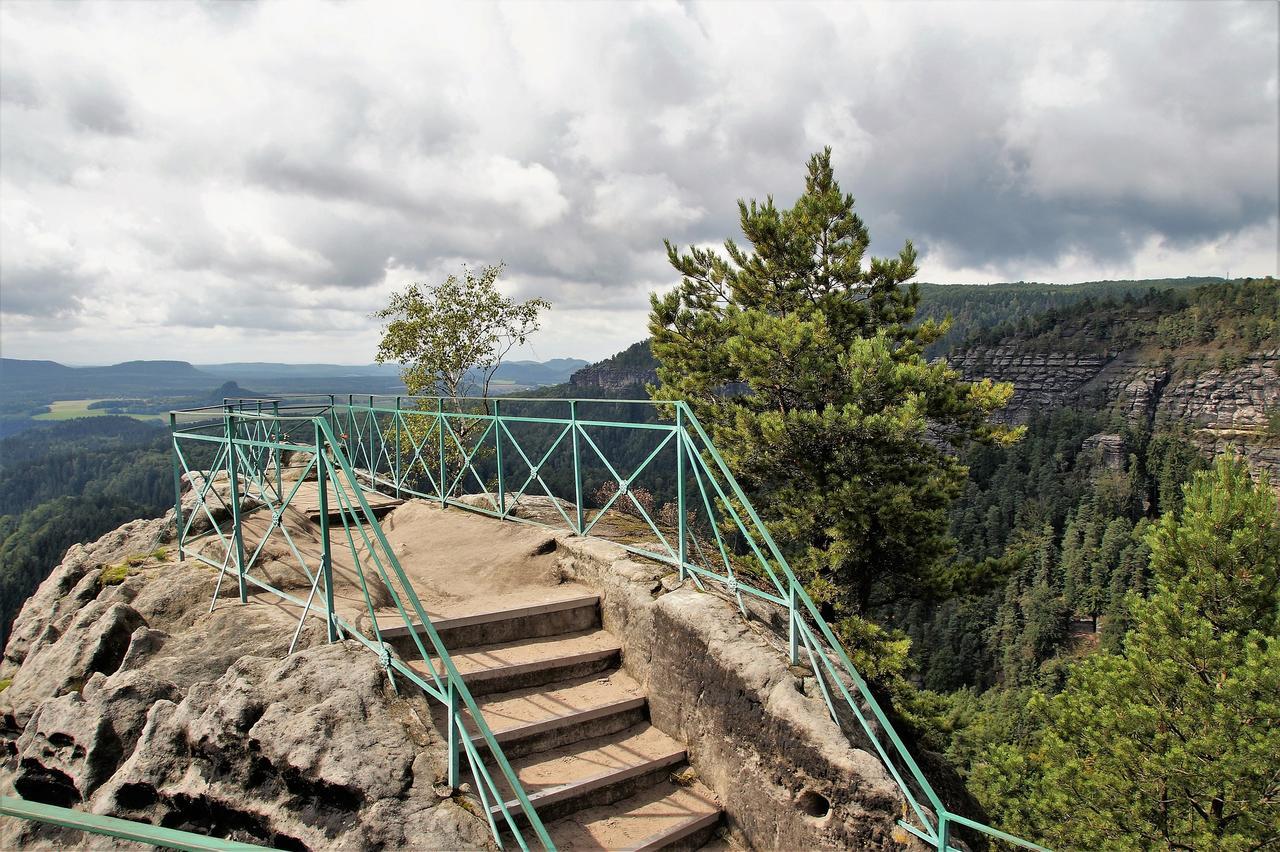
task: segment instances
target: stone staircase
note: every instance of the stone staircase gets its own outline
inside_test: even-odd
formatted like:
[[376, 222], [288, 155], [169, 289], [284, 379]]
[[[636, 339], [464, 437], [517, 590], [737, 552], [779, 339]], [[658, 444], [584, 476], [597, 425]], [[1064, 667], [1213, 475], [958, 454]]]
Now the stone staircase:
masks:
[[[620, 668], [621, 647], [615, 637], [600, 627], [599, 597], [581, 594], [499, 611], [477, 613], [433, 622], [490, 727], [558, 849], [568, 850], [611, 849], [696, 849], [710, 840], [721, 820], [721, 807], [709, 789], [680, 773], [686, 766], [686, 747], [649, 723], [647, 698], [642, 688]], [[407, 626], [381, 633], [410, 665], [421, 667]], [[508, 810], [524, 820], [513, 792], [505, 789]], [[500, 773], [492, 773], [499, 786], [506, 785]], [[443, 707], [436, 722], [443, 729]], [[505, 822], [493, 806], [496, 822]]]

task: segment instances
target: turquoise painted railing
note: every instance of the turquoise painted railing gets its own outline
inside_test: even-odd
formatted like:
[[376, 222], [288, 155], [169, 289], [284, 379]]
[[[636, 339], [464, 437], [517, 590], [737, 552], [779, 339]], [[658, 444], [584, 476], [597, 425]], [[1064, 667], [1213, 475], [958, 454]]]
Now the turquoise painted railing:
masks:
[[[293, 645], [313, 612], [326, 621], [329, 640], [354, 639], [376, 653], [394, 682], [403, 677], [446, 707], [450, 786], [460, 786], [460, 758], [465, 755], [475, 782], [474, 788], [496, 842], [505, 844], [504, 827], [524, 850], [535, 840], [547, 849], [555, 849], [551, 839], [457, 669], [385, 537], [340, 439], [334, 435], [329, 406], [281, 405], [277, 400], [260, 411], [241, 405], [171, 412], [179, 555], [209, 565], [219, 572], [210, 609], [217, 603], [223, 578], [234, 578], [241, 602], [247, 601], [249, 586], [269, 592], [302, 608]], [[333, 562], [334, 514], [342, 524], [338, 542], [345, 540], [370, 620], [372, 636], [366, 635], [334, 607]], [[253, 573], [265, 544], [274, 533], [285, 540], [311, 588], [305, 600], [270, 584]], [[281, 521], [305, 481], [315, 475], [321, 553], [308, 559]], [[415, 667], [393, 655], [382, 639], [388, 617], [377, 612], [370, 589], [379, 582], [388, 595], [422, 665]], [[259, 540], [247, 548], [242, 510], [246, 498], [261, 504], [252, 511], [269, 513], [270, 522]], [[184, 473], [197, 492], [197, 507], [190, 517], [184, 517], [181, 496]], [[212, 462], [203, 468], [189, 463], [193, 446], [212, 447]], [[284, 452], [304, 458], [287, 482], [283, 474]], [[208, 519], [210, 529], [197, 537], [191, 532], [197, 516]], [[210, 507], [220, 505], [232, 523], [226, 531]], [[480, 752], [487, 749], [493, 770]], [[225, 482], [226, 497], [216, 486]]]
[[[783, 608], [786, 613], [790, 662], [808, 664], [833, 720], [844, 728], [856, 723], [899, 786], [909, 809], [900, 827], [940, 850], [949, 850], [953, 827], [958, 825], [1000, 841], [1039, 851], [1043, 847], [950, 811], [935, 792], [841, 644], [817, 608], [691, 409], [680, 401], [514, 398], [476, 399], [332, 396], [319, 401], [364, 487], [397, 496], [415, 496], [500, 518], [595, 536], [622, 513], [635, 521], [640, 535], [608, 536], [631, 552], [675, 566], [682, 580], [714, 584], [733, 597], [745, 617], [744, 594]], [[523, 497], [537, 490], [550, 499], [551, 508], [532, 518]], [[640, 409], [641, 417], [618, 419], [618, 408]], [[264, 406], [261, 400], [236, 400], [238, 408]], [[307, 404], [296, 400], [264, 404]]]
[[[242, 602], [252, 585], [301, 607], [295, 643], [308, 616], [324, 618], [329, 639], [352, 638], [377, 653], [392, 680], [404, 678], [447, 707], [450, 785], [457, 786], [464, 754], [494, 838], [502, 846], [506, 831], [525, 850], [535, 840], [549, 850], [555, 847], [458, 672], [385, 537], [364, 492], [424, 498], [489, 516], [607, 538], [634, 553], [671, 565], [700, 588], [716, 587], [747, 613], [744, 596], [773, 604], [786, 619], [786, 652], [793, 664], [807, 664], [832, 719], [850, 734], [861, 731], [900, 789], [906, 806], [899, 826], [938, 850], [951, 850], [955, 826], [1033, 851], [1044, 848], [947, 810], [806, 591], [693, 412], [682, 402], [521, 399], [460, 400], [435, 398], [326, 396], [225, 400], [223, 406], [171, 413], [180, 556], [205, 562], [219, 572], [211, 610], [225, 578], [234, 578]], [[370, 618], [370, 637], [334, 609], [330, 516], [338, 515]], [[280, 520], [312, 472], [317, 483], [322, 553], [308, 560]], [[283, 536], [311, 587], [305, 599], [274, 587], [252, 573], [270, 535]], [[383, 584], [424, 668], [420, 671], [390, 653], [370, 592], [370, 582]], [[271, 520], [260, 540], [247, 549], [241, 502], [251, 497]], [[184, 518], [181, 497], [185, 473], [198, 497], [195, 514]], [[231, 522], [228, 530], [210, 510], [219, 503]], [[197, 516], [208, 519], [209, 531], [191, 535]], [[508, 801], [496, 782], [500, 777], [516, 797]], [[480, 751], [483, 746], [495, 765], [492, 773]], [[193, 464], [197, 447], [205, 450], [202, 464]], [[533, 492], [550, 499], [531, 507]], [[286, 482], [285, 452], [294, 469]]]
[[265, 847], [161, 827], [142, 822], [106, 816], [10, 797], [0, 797], [0, 816], [25, 819], [140, 843], [187, 852], [251, 852]]

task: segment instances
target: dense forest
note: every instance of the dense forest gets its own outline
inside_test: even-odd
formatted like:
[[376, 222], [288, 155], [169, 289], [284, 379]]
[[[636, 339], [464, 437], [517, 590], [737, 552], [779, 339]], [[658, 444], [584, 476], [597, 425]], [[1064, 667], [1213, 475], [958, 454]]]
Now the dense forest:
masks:
[[7, 638], [10, 625], [24, 601], [74, 543], [90, 541], [131, 519], [157, 516], [173, 505], [173, 480], [167, 430], [125, 417], [104, 416], [69, 420], [0, 440], [0, 642]]
[[978, 338], [999, 339], [1030, 320], [1050, 317], [1083, 303], [1085, 313], [1090, 312], [1097, 303], [1135, 298], [1151, 292], [1175, 294], [1223, 281], [1216, 278], [1182, 278], [1085, 282], [1066, 285], [1023, 282], [982, 285], [944, 285], [919, 283], [920, 302], [917, 316], [919, 320], [950, 321], [949, 329], [926, 351], [931, 357], [945, 354]]
[[1207, 285], [1192, 289], [1151, 287], [1144, 292], [1090, 294], [1063, 307], [1036, 314], [1017, 315], [1016, 311], [998, 323], [970, 329], [963, 341], [967, 344], [993, 345], [1013, 341], [1022, 349], [1035, 350], [1109, 352], [1149, 344], [1188, 355], [1201, 347], [1214, 350], [1253, 350], [1280, 336], [1280, 289], [1274, 279], [1251, 279], [1227, 284]]

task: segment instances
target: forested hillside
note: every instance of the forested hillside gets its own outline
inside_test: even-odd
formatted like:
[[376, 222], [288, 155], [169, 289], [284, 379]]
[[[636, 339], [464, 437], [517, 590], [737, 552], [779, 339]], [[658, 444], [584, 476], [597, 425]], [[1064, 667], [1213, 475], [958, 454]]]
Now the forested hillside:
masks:
[[[945, 356], [959, 347], [985, 341], [997, 340], [1044, 322], [1055, 324], [1060, 313], [1079, 305], [1084, 314], [1090, 314], [1102, 304], [1131, 307], [1145, 297], [1170, 305], [1198, 287], [1224, 281], [1216, 278], [1179, 278], [1086, 282], [1066, 285], [1026, 282], [968, 285], [916, 284], [921, 298], [916, 316], [918, 320], [950, 321], [949, 329], [925, 349], [929, 357]], [[616, 390], [655, 380], [657, 363], [650, 350], [648, 340], [636, 343], [611, 357], [583, 368], [572, 377], [572, 385], [595, 386]]]
[[0, 644], [5, 640], [12, 620], [23, 603], [71, 544], [93, 539], [131, 519], [158, 516], [173, 504], [172, 470], [166, 429], [124, 417], [105, 416], [60, 422], [0, 441]]
[[1033, 318], [1051, 316], [1087, 301], [1086, 313], [1096, 303], [1111, 300], [1131, 300], [1153, 291], [1160, 293], [1180, 293], [1223, 280], [1214, 278], [1181, 278], [1085, 282], [1066, 285], [1023, 282], [982, 285], [945, 285], [922, 283], [918, 285], [921, 299], [917, 317], [921, 320], [952, 320], [949, 330], [927, 349], [930, 356], [944, 355], [992, 329], [1001, 329], [1001, 335]]
[[[1137, 346], [1154, 346], [1166, 351], [1193, 354], [1190, 350], [1205, 346], [1218, 350], [1248, 351], [1275, 342], [1280, 332], [1280, 283], [1270, 278], [1207, 284], [1193, 288], [1153, 286], [1143, 291], [1126, 288], [1112, 292], [1100, 291], [1089, 285], [1073, 285], [1077, 298], [1032, 314], [1012, 307], [997, 312], [1004, 316], [999, 322], [971, 324], [961, 341], [967, 346], [1009, 344], [1032, 350], [1111, 352]], [[934, 313], [956, 297], [952, 296], [935, 301], [924, 313]], [[963, 323], [956, 321], [953, 331]]]

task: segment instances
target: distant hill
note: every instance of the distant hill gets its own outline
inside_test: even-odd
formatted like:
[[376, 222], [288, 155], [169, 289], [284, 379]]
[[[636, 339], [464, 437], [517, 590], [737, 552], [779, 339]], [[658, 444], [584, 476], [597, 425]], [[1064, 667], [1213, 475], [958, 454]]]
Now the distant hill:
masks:
[[[227, 380], [261, 385], [271, 390], [289, 389], [311, 391], [384, 393], [402, 390], [399, 381], [400, 366], [396, 364], [345, 365], [317, 363], [294, 364], [265, 362], [231, 363], [200, 365], [199, 370]], [[573, 372], [589, 363], [580, 359], [563, 358], [540, 362], [527, 360], [507, 362], [501, 365], [494, 376], [498, 383], [529, 387], [557, 384], [566, 381]]]
[[[1100, 281], [1071, 284], [1050, 284], [1035, 282], [1014, 282], [966, 285], [918, 284], [921, 300], [917, 316], [919, 320], [951, 318], [952, 324], [947, 334], [928, 349], [929, 357], [944, 355], [998, 327], [1015, 327], [1025, 320], [1092, 300], [1143, 296], [1153, 290], [1187, 292], [1207, 284], [1222, 283], [1226, 279], [1210, 277]], [[577, 371], [569, 381], [580, 396], [593, 389], [612, 392], [642, 393], [644, 383], [656, 381], [657, 364], [651, 353], [647, 339], [633, 344], [617, 354]]]
[[[294, 364], [267, 362], [239, 362], [195, 366], [185, 361], [131, 361], [109, 366], [71, 367], [49, 360], [0, 359], [0, 392], [10, 397], [45, 401], [61, 399], [150, 396], [180, 393], [204, 393], [210, 388], [230, 381], [259, 388], [262, 393], [403, 393], [398, 364], [343, 365], [318, 363]], [[494, 376], [500, 387], [533, 388], [566, 382], [574, 371], [588, 365], [586, 360], [565, 358], [540, 362], [527, 360], [504, 363]]]
[[544, 362], [528, 361], [513, 361], [502, 364], [495, 374], [495, 380], [533, 387], [559, 384], [567, 381], [575, 371], [588, 365], [588, 361], [572, 358], [560, 358]]
[[216, 376], [237, 381], [258, 378], [319, 378], [363, 376], [396, 377], [399, 371], [398, 365], [393, 364], [381, 365], [377, 364], [347, 365], [320, 363], [235, 362], [229, 363], [198, 365], [198, 369]]
[[70, 367], [51, 361], [36, 361], [4, 358], [0, 360], [0, 392], [23, 394], [37, 393], [51, 399], [147, 393], [162, 390], [194, 391], [218, 384], [218, 377], [202, 371], [185, 361], [130, 361], [109, 366], [87, 367]]

